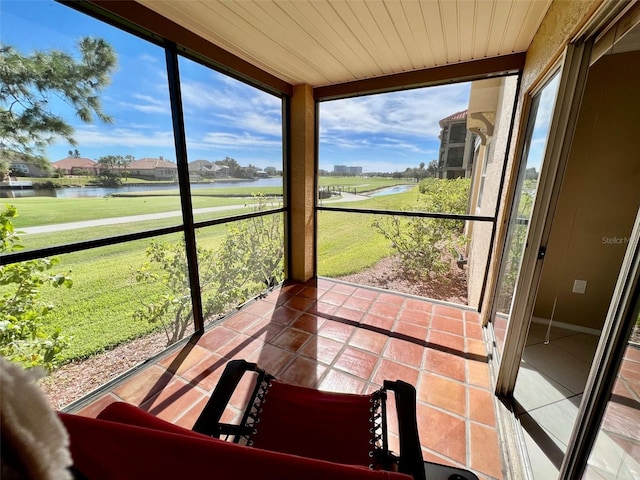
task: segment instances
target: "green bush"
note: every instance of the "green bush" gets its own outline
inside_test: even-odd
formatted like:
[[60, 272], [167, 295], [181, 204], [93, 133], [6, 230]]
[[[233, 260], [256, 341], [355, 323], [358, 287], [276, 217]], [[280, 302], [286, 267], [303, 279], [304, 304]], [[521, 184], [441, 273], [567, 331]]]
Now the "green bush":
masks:
[[[205, 318], [218, 316], [283, 280], [284, 276], [284, 240], [281, 214], [272, 214], [229, 223], [222, 245], [217, 250], [198, 248], [197, 253], [203, 313]], [[135, 282], [161, 284], [164, 292], [151, 301], [145, 301], [142, 307], [135, 312], [136, 317], [163, 324], [168, 344], [172, 344], [184, 336], [189, 326], [193, 325], [193, 315], [185, 249], [184, 243], [152, 242], [146, 253], [148, 260], [135, 273]], [[257, 197], [255, 211], [267, 208], [267, 200], [263, 197]]]
[[[417, 279], [441, 279], [450, 269], [451, 261], [457, 254], [456, 248], [463, 244], [466, 240], [463, 234], [464, 221], [456, 220], [416, 217], [392, 216], [377, 216], [372, 223], [372, 227], [387, 239], [400, 257], [402, 266], [408, 276]], [[466, 213], [471, 179], [441, 179], [427, 178], [420, 182], [416, 205], [413, 209], [405, 208], [406, 211], [419, 211], [433, 213], [441, 213], [462, 214]]]
[[[0, 299], [0, 311], [4, 313], [0, 321], [0, 355], [27, 368], [40, 366], [50, 371], [59, 364], [59, 354], [69, 344], [57, 329], [47, 336], [43, 328], [47, 319], [54, 306], [40, 300], [41, 287], [47, 286], [71, 288], [72, 283], [67, 274], [56, 274], [48, 272], [60, 261], [57, 257], [51, 257], [10, 264], [0, 267], [0, 285], [2, 292]], [[18, 215], [15, 206], [8, 206], [0, 212], [0, 253], [14, 252], [23, 248], [19, 237], [13, 227], [13, 219]]]

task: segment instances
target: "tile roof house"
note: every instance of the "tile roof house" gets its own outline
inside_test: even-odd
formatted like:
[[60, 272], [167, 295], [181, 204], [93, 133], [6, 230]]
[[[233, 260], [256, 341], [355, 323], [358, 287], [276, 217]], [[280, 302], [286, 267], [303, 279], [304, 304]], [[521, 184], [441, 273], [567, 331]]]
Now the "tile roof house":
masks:
[[64, 174], [71, 175], [77, 174], [80, 171], [87, 171], [93, 174], [97, 174], [99, 171], [99, 165], [95, 161], [88, 158], [78, 157], [69, 157], [52, 163], [53, 167]]
[[177, 180], [177, 165], [166, 160], [162, 156], [158, 158], [144, 158], [136, 160], [130, 163], [128, 167], [129, 176], [152, 180]]
[[202, 159], [189, 162], [189, 171], [191, 175], [198, 175], [207, 178], [221, 178], [229, 176], [229, 167], [225, 165], [219, 165], [213, 162]]

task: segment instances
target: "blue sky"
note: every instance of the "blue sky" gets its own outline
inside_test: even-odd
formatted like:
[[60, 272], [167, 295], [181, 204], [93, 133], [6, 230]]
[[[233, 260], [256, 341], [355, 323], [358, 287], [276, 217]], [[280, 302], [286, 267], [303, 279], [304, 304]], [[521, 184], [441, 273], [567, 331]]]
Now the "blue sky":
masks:
[[[102, 37], [113, 46], [118, 56], [118, 66], [111, 83], [101, 94], [104, 109], [115, 121], [110, 126], [102, 123], [83, 124], [63, 102], [52, 99], [52, 108], [74, 126], [78, 149], [83, 157], [96, 159], [104, 155], [132, 155], [137, 158], [162, 156], [169, 161], [175, 161], [175, 156], [164, 53], [161, 48], [54, 2], [40, 0], [0, 1], [0, 40], [25, 53], [40, 50], [60, 49], [71, 53], [82, 36]], [[438, 158], [438, 120], [466, 108], [468, 101], [469, 83], [423, 89], [417, 89], [320, 103], [320, 168], [331, 170], [335, 164], [362, 166], [365, 172], [380, 171], [401, 171]], [[234, 158], [242, 165], [252, 164], [261, 168], [269, 166], [282, 168], [281, 100], [181, 57], [180, 70], [189, 161], [200, 159], [218, 160], [228, 156]], [[47, 150], [47, 156], [52, 162], [64, 158], [72, 147], [65, 141], [58, 141]]]

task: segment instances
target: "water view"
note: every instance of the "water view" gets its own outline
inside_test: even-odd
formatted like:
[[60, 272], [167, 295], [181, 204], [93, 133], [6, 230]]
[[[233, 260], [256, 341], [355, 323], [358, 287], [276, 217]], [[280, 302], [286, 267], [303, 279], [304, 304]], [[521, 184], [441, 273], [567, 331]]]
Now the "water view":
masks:
[[[147, 191], [176, 191], [176, 195], [179, 187], [177, 183], [169, 184], [148, 184], [126, 185], [118, 187], [98, 187], [94, 186], [78, 187], [69, 187], [53, 189], [30, 189], [12, 190], [0, 189], [0, 198], [44, 197], [67, 198], [102, 197], [118, 193], [142, 192]], [[213, 183], [197, 183], [191, 184], [191, 190], [218, 188], [241, 187], [267, 187], [282, 186], [282, 177], [273, 177], [271, 178], [264, 178], [252, 181], [248, 180], [244, 181], [217, 181]]]

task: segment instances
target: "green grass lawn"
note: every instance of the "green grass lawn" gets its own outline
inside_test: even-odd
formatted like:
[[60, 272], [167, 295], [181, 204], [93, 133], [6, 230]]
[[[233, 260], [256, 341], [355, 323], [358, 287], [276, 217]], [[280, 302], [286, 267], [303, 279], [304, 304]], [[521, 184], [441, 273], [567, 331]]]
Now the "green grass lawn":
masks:
[[[133, 312], [141, 306], [140, 298], [149, 299], [158, 293], [158, 286], [138, 285], [133, 279], [134, 272], [145, 262], [145, 251], [151, 240], [141, 240], [63, 255], [56, 271], [69, 271], [75, 285], [70, 289], [43, 288], [43, 300], [56, 305], [49, 321], [49, 329], [60, 328], [65, 335], [73, 338], [71, 345], [63, 354], [64, 361], [83, 358], [154, 330], [159, 326], [134, 318]], [[356, 272], [368, 267], [392, 253], [389, 242], [371, 228], [372, 215], [333, 212], [318, 212], [318, 271], [320, 275], [334, 277]], [[159, 212], [179, 209], [178, 197], [169, 196], [148, 197], [59, 199], [40, 197], [11, 199], [10, 203], [17, 206], [19, 214], [15, 222], [17, 228], [75, 221]], [[23, 236], [23, 244], [30, 249], [180, 224], [181, 217], [165, 219]], [[330, 205], [363, 208], [398, 209], [405, 205], [415, 203], [416, 189], [400, 194], [377, 197], [357, 202], [335, 202]], [[220, 225], [197, 230], [197, 239], [200, 246], [211, 249], [217, 249], [225, 237], [226, 226]], [[198, 195], [193, 197], [194, 208], [234, 204], [238, 204], [238, 199]], [[376, 189], [398, 184], [390, 179], [366, 179], [350, 177], [344, 179], [343, 185], [358, 184], [371, 180]], [[196, 215], [196, 221], [243, 213], [243, 209]], [[172, 234], [156, 240], [179, 242], [180, 234]]]

